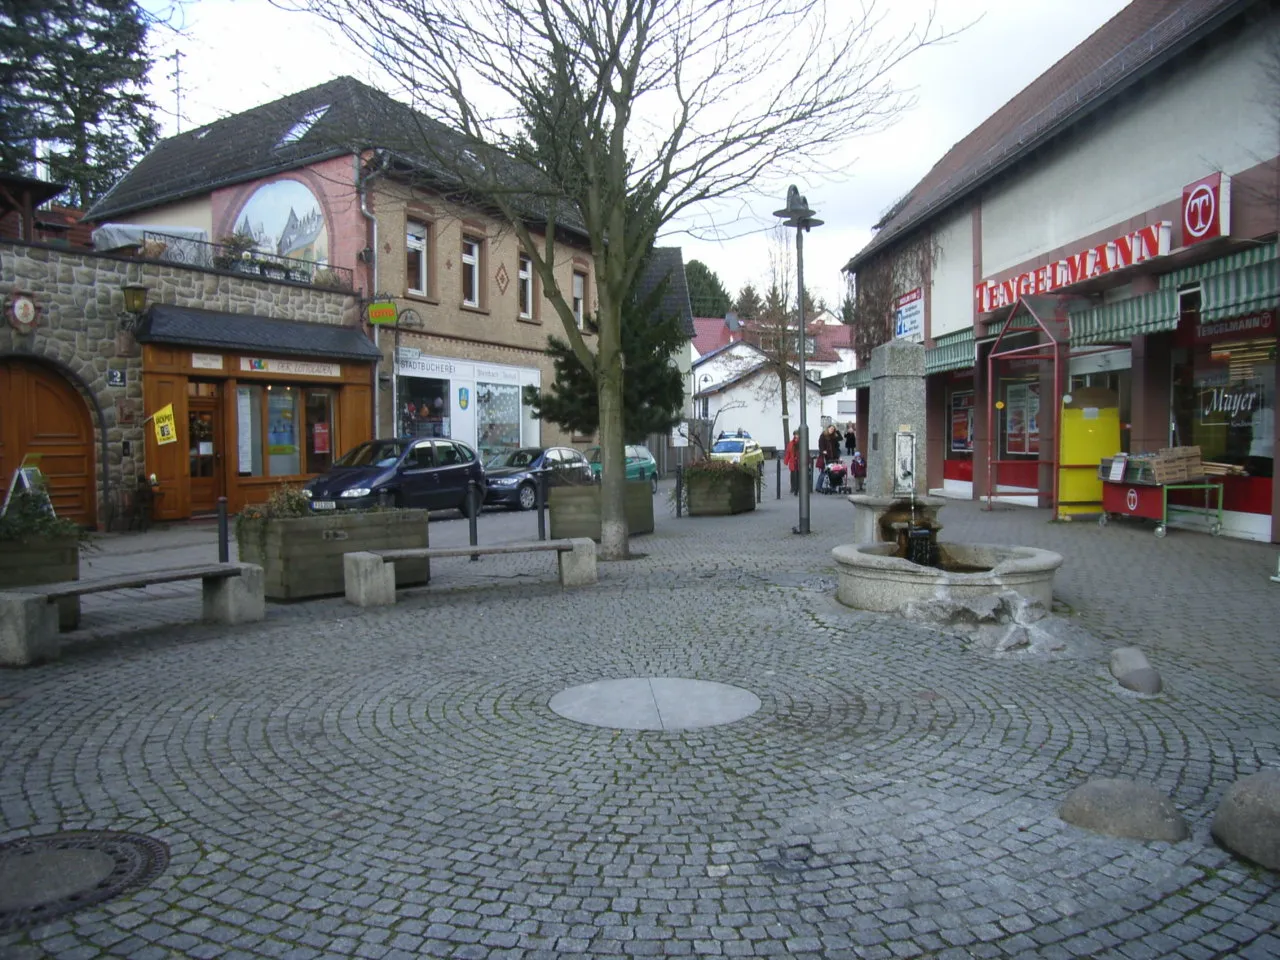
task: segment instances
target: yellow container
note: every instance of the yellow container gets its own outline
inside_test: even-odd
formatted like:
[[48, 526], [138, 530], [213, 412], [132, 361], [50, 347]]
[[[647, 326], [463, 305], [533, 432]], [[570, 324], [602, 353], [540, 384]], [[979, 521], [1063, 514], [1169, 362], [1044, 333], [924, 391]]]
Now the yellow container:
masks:
[[1102, 513], [1102, 482], [1096, 469], [1103, 458], [1114, 456], [1120, 449], [1120, 420], [1118, 398], [1114, 392], [1101, 388], [1083, 388], [1072, 392], [1070, 402], [1064, 403], [1063, 409], [1059, 458], [1059, 517]]

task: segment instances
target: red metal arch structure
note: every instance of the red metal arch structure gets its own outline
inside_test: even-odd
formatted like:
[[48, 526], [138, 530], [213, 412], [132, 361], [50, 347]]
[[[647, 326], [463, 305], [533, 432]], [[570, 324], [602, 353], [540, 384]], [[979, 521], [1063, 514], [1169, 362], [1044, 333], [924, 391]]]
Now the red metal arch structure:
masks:
[[[1039, 454], [1038, 471], [1049, 468], [1052, 474], [1051, 493], [1052, 518], [1057, 521], [1059, 514], [1060, 468], [1096, 469], [1096, 465], [1060, 464], [1063, 397], [1067, 383], [1071, 350], [1070, 310], [1089, 307], [1089, 301], [1067, 296], [1028, 295], [1020, 297], [1001, 320], [997, 318], [999, 329], [987, 357], [986, 469], [987, 473], [986, 509], [992, 509], [997, 490], [998, 470], [1001, 464], [1024, 464], [1027, 460], [1002, 460], [999, 456], [1001, 445], [996, 429], [997, 411], [996, 403], [999, 399], [999, 364], [1030, 360], [1052, 363], [1050, 396], [1042, 399], [1039, 410], [1044, 411], [1046, 399], [1051, 405], [1053, 421], [1052, 446], [1046, 460], [1043, 442]], [[1081, 355], [1113, 349], [1117, 345], [1098, 343], [1076, 353]], [[1036, 342], [1016, 346], [1016, 338], [1034, 332]], [[1039, 480], [1041, 474], [1037, 471], [1037, 489], [1044, 489]]]

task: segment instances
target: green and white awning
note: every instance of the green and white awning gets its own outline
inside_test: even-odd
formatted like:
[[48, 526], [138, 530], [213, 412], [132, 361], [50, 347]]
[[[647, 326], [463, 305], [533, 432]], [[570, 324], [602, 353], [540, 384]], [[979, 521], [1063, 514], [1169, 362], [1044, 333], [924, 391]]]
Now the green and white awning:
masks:
[[1155, 291], [1070, 314], [1071, 345], [1082, 345], [1126, 341], [1134, 336], [1177, 329], [1179, 317], [1176, 288], [1162, 288]]
[[975, 337], [973, 328], [968, 328], [963, 330], [937, 337], [934, 346], [926, 351], [925, 360], [926, 374], [933, 374], [955, 370], [971, 368], [975, 363]]
[[1275, 307], [1278, 299], [1277, 269], [1280, 265], [1277, 261], [1273, 260], [1201, 280], [1201, 322], [1210, 322]]
[[847, 389], [868, 388], [870, 384], [870, 367], [837, 374], [821, 379], [821, 395], [825, 397], [838, 394]]

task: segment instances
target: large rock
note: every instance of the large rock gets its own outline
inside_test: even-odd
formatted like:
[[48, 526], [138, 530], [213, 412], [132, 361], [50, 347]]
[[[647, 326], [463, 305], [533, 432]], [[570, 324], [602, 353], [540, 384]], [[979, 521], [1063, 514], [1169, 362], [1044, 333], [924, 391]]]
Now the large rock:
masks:
[[1212, 825], [1212, 835], [1224, 846], [1236, 853], [1272, 870], [1280, 870], [1280, 770], [1271, 769], [1243, 778], [1235, 783], [1228, 789], [1219, 806]]
[[1113, 836], [1144, 840], [1176, 842], [1186, 839], [1189, 835], [1187, 824], [1170, 799], [1152, 785], [1122, 778], [1097, 778], [1088, 781], [1068, 794], [1058, 813], [1062, 820], [1085, 829]]
[[1110, 671], [1122, 687], [1144, 694], [1159, 694], [1162, 689], [1162, 679], [1159, 673], [1149, 662], [1141, 650], [1136, 647], [1121, 647], [1113, 650], [1110, 659]]

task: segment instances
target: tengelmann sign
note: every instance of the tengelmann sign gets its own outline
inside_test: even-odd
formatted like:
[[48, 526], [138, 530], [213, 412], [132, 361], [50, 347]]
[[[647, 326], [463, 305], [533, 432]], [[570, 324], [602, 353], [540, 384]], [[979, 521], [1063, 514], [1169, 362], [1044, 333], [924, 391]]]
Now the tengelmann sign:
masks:
[[1113, 240], [1079, 252], [1061, 260], [1001, 281], [985, 280], [974, 287], [980, 314], [1013, 305], [1020, 296], [1043, 294], [1169, 254], [1173, 224], [1169, 221], [1160, 221]]

